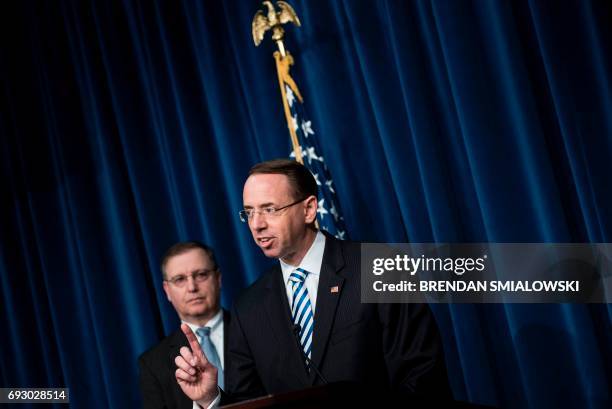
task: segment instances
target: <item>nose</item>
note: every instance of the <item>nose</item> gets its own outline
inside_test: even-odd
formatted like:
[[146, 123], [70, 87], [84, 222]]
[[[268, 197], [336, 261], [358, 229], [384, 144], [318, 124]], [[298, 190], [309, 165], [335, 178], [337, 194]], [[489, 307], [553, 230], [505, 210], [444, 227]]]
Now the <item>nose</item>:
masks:
[[267, 222], [265, 216], [258, 212], [254, 212], [251, 220], [250, 223], [251, 228], [257, 231], [263, 230], [267, 225]]
[[188, 276], [187, 281], [187, 290], [190, 292], [196, 292], [197, 290], [197, 285], [194, 277], [190, 276]]

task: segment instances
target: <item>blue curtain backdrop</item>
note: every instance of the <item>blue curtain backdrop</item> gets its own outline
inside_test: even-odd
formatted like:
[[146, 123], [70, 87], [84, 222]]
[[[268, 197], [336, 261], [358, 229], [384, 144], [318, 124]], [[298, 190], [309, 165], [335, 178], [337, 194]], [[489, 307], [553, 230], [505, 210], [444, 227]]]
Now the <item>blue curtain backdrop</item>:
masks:
[[[242, 185], [249, 166], [261, 160], [287, 156], [289, 136], [284, 122], [270, 41], [255, 49], [249, 29], [259, 1], [24, 1], [3, 4], [0, 19], [1, 244], [0, 249], [0, 386], [69, 386], [73, 408], [132, 408], [139, 404], [136, 357], [177, 326], [177, 317], [162, 293], [158, 260], [165, 249], [177, 240], [200, 239], [215, 247], [224, 272], [223, 303], [225, 307], [272, 262], [262, 256], [239, 219]], [[295, 74], [334, 181], [351, 238], [366, 241], [403, 242], [612, 242], [612, 13], [608, 1], [292, 1], [304, 27], [289, 27], [287, 45], [296, 59]], [[612, 375], [611, 305], [541, 305], [435, 305], [435, 314], [442, 332], [452, 388], [457, 399], [512, 408], [610, 407]]]

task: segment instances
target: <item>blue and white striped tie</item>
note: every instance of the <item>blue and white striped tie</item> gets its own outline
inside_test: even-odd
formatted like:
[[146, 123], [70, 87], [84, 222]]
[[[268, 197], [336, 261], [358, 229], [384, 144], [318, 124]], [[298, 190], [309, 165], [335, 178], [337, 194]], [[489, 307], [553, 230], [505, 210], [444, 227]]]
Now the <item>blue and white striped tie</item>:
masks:
[[299, 325], [300, 331], [300, 343], [306, 356], [311, 359], [312, 337], [314, 325], [314, 318], [312, 306], [307, 289], [305, 285], [305, 280], [308, 273], [305, 269], [298, 268], [290, 274], [289, 279], [292, 285], [293, 293], [291, 309], [292, 315], [292, 320], [294, 325]]

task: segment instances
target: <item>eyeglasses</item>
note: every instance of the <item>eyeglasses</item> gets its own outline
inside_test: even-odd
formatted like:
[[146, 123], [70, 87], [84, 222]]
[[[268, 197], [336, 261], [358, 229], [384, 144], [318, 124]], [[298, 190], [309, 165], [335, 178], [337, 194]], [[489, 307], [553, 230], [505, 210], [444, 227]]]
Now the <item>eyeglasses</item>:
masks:
[[[197, 283], [202, 283], [206, 281], [210, 277], [213, 272], [217, 271], [217, 267], [216, 269], [202, 270], [198, 271], [191, 274], [192, 279]], [[164, 281], [169, 282], [177, 287], [183, 287], [187, 284], [188, 280], [188, 276], [184, 275], [178, 275]]]
[[256, 213], [267, 217], [270, 216], [278, 216], [280, 211], [295, 205], [305, 200], [307, 198], [303, 198], [287, 205], [278, 208], [270, 206], [269, 207], [265, 207], [260, 210], [250, 209], [244, 209], [239, 212], [240, 220], [245, 223], [252, 219]]

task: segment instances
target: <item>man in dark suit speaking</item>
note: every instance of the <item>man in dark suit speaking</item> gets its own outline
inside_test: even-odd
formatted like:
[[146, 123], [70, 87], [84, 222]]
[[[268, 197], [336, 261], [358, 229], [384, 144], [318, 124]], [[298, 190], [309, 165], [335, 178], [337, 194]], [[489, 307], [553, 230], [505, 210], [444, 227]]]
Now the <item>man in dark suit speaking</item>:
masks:
[[[232, 399], [243, 399], [305, 388], [327, 382], [350, 381], [366, 386], [356, 392], [365, 395], [372, 391], [382, 397], [389, 392], [410, 396], [450, 395], [438, 331], [429, 307], [421, 304], [364, 304], [360, 302], [360, 245], [338, 240], [317, 230], [315, 223], [317, 211], [317, 186], [314, 177], [302, 164], [287, 160], [275, 160], [254, 165], [243, 188], [244, 210], [240, 212], [241, 219], [247, 223], [256, 243], [267, 257], [279, 259], [279, 263], [244, 292], [234, 305], [228, 349], [228, 371], [230, 382], [225, 389]], [[204, 354], [200, 353], [188, 328], [182, 327], [191, 342], [193, 353], [185, 347], [177, 358], [177, 380], [187, 395], [204, 408], [216, 406], [220, 400], [215, 380], [215, 372]]]
[[[229, 314], [220, 308], [221, 273], [219, 269], [212, 248], [196, 241], [176, 243], [166, 251], [161, 263], [164, 290], [168, 299], [172, 304], [183, 324], [197, 335], [195, 342], [207, 355], [219, 370], [219, 386], [223, 387], [227, 377], [223, 376], [224, 361], [229, 320]], [[180, 348], [189, 344], [182, 330], [178, 330], [139, 357], [140, 375], [140, 385], [144, 409], [168, 408], [187, 409], [197, 408], [196, 403], [181, 391], [175, 377], [175, 360]]]

